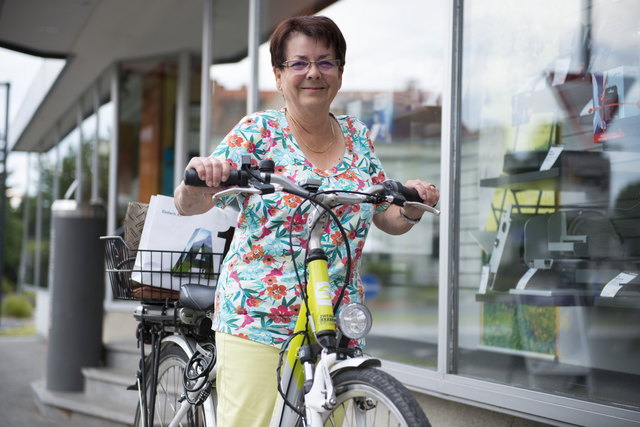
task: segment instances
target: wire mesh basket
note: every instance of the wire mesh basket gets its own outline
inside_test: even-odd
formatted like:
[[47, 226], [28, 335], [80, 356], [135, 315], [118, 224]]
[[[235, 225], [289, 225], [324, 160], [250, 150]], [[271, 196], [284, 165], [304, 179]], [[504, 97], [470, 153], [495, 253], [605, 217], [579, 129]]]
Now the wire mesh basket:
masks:
[[101, 238], [104, 244], [106, 268], [110, 281], [114, 298], [122, 300], [134, 300], [153, 303], [169, 300], [178, 299], [180, 287], [186, 284], [197, 284], [209, 286], [215, 286], [219, 273], [220, 264], [224, 254], [199, 251], [195, 252], [184, 252], [180, 251], [131, 249], [120, 236], [106, 236]]

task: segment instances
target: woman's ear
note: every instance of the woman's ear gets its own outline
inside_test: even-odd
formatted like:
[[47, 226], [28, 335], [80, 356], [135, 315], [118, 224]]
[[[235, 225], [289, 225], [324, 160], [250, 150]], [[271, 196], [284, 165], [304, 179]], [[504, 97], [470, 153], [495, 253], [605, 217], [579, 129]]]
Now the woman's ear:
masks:
[[276, 82], [276, 87], [278, 91], [282, 91], [282, 85], [281, 81], [282, 75], [282, 71], [280, 68], [274, 67], [273, 70]]

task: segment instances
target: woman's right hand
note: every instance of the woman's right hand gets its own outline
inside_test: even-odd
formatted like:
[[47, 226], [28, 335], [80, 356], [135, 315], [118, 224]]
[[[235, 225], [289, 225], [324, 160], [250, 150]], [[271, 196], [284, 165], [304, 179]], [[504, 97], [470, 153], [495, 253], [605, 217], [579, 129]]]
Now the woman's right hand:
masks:
[[212, 196], [222, 190], [221, 184], [227, 180], [230, 174], [230, 167], [228, 162], [212, 157], [193, 157], [184, 170], [195, 169], [199, 178], [207, 183], [206, 187], [187, 186], [183, 181], [176, 189], [174, 193], [174, 201], [178, 212], [182, 215], [191, 215], [204, 213], [211, 209], [214, 205]]
[[[204, 181], [209, 189], [208, 194], [214, 194], [219, 191], [220, 184], [227, 180], [230, 174], [230, 167], [228, 162], [210, 156], [208, 157], [195, 157], [190, 160], [185, 170], [195, 169], [200, 179]], [[218, 190], [211, 192], [212, 189]]]

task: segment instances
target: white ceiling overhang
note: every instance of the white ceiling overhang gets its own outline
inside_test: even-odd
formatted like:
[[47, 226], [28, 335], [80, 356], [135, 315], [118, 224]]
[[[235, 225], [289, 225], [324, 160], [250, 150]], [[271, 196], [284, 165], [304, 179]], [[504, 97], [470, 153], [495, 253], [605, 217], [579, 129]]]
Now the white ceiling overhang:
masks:
[[[51, 133], [57, 127], [62, 135], [71, 130], [76, 122], [78, 101], [112, 65], [123, 60], [171, 54], [186, 50], [199, 55], [202, 44], [203, 0], [0, 0], [0, 46], [25, 53], [46, 57], [66, 59], [67, 63], [23, 130], [14, 139], [13, 150], [41, 152], [50, 148], [54, 142]], [[246, 56], [248, 33], [248, 0], [214, 0], [214, 36], [213, 51], [214, 63], [234, 62]], [[266, 40], [276, 23], [285, 17], [295, 14], [316, 13], [336, 0], [261, 0], [262, 20], [261, 40]], [[108, 84], [103, 90], [103, 96], [108, 96]]]

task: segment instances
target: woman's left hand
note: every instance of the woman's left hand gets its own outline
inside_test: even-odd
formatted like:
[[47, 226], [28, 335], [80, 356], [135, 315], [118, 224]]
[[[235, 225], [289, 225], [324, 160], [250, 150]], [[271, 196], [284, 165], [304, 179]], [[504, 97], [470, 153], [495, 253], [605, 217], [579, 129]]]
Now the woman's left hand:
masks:
[[[375, 215], [373, 219], [376, 226], [381, 230], [392, 235], [397, 235], [405, 233], [410, 230], [413, 224], [421, 219], [424, 211], [417, 207], [407, 206], [400, 207], [393, 204], [387, 209]], [[431, 206], [435, 206], [439, 200], [440, 193], [435, 185], [421, 180], [410, 180], [403, 183], [407, 187], [416, 190], [424, 203]]]
[[[416, 190], [424, 203], [430, 206], [434, 206], [438, 203], [440, 195], [438, 188], [434, 184], [419, 180], [409, 180], [404, 183], [405, 186]], [[417, 219], [421, 217], [424, 212], [418, 208], [407, 206], [403, 208], [404, 214], [408, 217]]]

